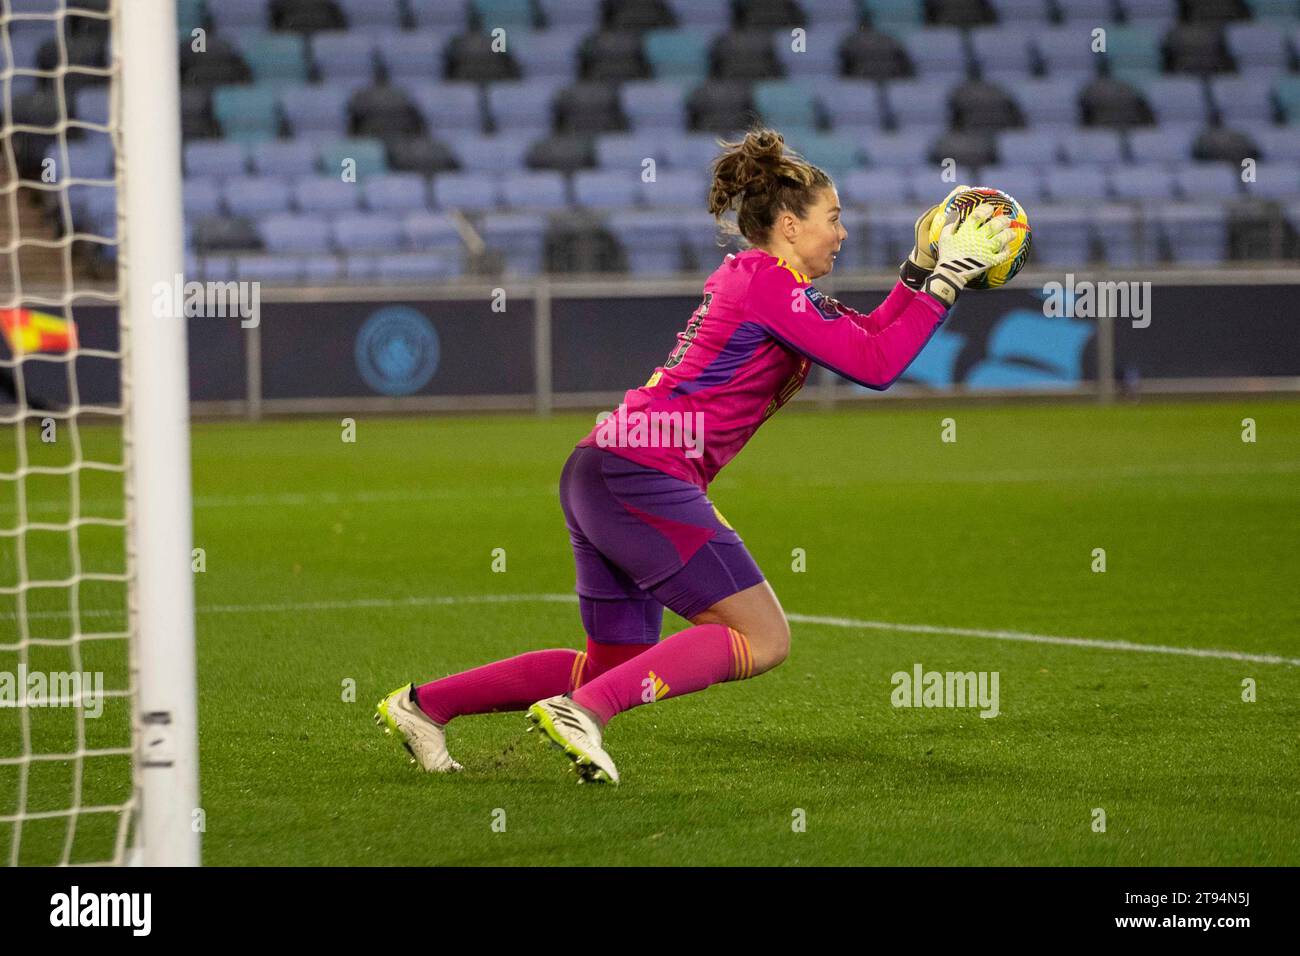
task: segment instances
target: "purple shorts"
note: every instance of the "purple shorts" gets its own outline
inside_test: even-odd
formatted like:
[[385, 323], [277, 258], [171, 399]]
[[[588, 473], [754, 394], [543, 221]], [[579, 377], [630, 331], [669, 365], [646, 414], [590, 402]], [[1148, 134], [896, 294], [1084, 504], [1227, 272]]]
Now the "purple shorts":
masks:
[[604, 643], [654, 643], [659, 640], [664, 606], [688, 620], [724, 598], [762, 582], [764, 577], [740, 538], [699, 487], [595, 446], [576, 447], [564, 466], [560, 483], [560, 497], [574, 553], [583, 623], [590, 639]]

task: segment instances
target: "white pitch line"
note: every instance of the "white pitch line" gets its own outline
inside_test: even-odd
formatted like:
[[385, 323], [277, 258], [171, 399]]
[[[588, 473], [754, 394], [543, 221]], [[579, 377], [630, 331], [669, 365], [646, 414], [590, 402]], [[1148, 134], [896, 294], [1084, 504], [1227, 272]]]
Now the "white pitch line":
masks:
[[[800, 486], [812, 488], [850, 488], [876, 484], [996, 484], [1120, 480], [1166, 477], [1227, 477], [1300, 472], [1300, 460], [1267, 463], [1175, 463], [1160, 465], [1126, 465], [1070, 470], [1017, 470], [917, 475], [897, 474], [860, 474], [852, 479], [839, 478], [799, 477]], [[303, 507], [456, 501], [469, 498], [480, 499], [557, 497], [558, 484], [494, 487], [375, 489], [338, 492], [325, 491], [195, 495], [191, 501], [196, 511], [228, 508]], [[82, 512], [118, 514], [122, 499], [82, 499]], [[62, 501], [32, 501], [28, 503], [28, 515], [66, 512], [67, 504]], [[710, 487], [727, 491], [743, 487], [743, 483], [730, 475], [715, 480]], [[0, 516], [16, 513], [16, 506], [6, 503], [0, 505]]]
[[[874, 630], [967, 637], [1013, 642], [1082, 647], [1104, 650], [1145, 653], [1229, 660], [1255, 663], [1300, 666], [1300, 659], [1220, 649], [1194, 648], [1139, 643], [1124, 641], [1037, 634], [1026, 632], [876, 621], [850, 618], [789, 613], [787, 617], [791, 622], [858, 630]], [[202, 605], [195, 609], [200, 614], [278, 613], [505, 603], [577, 603], [576, 594], [520, 594], [447, 596], [422, 596], [263, 604]], [[68, 617], [66, 612], [33, 612], [28, 618]], [[120, 615], [120, 611], [87, 611], [80, 612], [82, 617]], [[3, 619], [13, 619], [13, 615], [5, 615]]]

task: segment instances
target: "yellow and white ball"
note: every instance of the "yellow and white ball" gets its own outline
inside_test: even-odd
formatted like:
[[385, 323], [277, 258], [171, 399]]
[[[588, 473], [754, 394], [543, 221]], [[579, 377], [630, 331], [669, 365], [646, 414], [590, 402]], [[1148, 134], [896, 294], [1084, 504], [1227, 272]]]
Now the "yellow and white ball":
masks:
[[988, 187], [974, 187], [955, 194], [932, 220], [930, 234], [930, 250], [932, 255], [937, 255], [937, 244], [941, 231], [954, 214], [958, 223], [964, 221], [971, 211], [983, 203], [993, 205], [999, 215], [1006, 215], [1010, 220], [1009, 227], [1014, 231], [1011, 240], [1012, 258], [973, 279], [965, 287], [969, 289], [991, 289], [1006, 285], [1021, 269], [1027, 260], [1031, 246], [1032, 232], [1025, 210], [1012, 196], [1000, 190]]

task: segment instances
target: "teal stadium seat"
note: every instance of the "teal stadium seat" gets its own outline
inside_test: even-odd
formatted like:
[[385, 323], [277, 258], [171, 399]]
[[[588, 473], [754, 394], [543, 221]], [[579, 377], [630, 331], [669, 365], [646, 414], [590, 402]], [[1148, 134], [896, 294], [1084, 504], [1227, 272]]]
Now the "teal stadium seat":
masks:
[[278, 107], [278, 90], [264, 85], [245, 86], [235, 85], [218, 87], [213, 93], [212, 110], [225, 138], [247, 143], [279, 137], [280, 119]]
[[379, 140], [361, 138], [340, 140], [322, 145], [319, 153], [320, 167], [324, 174], [334, 176], [341, 175], [344, 160], [351, 159], [355, 162], [356, 174], [359, 179], [369, 174], [381, 174], [389, 171], [383, 144]]
[[781, 80], [763, 80], [755, 83], [753, 89], [754, 104], [759, 113], [768, 124], [785, 132], [787, 136], [796, 135], [795, 130], [812, 132], [817, 126], [818, 111], [811, 86], [797, 81]]
[[834, 178], [842, 177], [861, 164], [858, 147], [851, 139], [834, 133], [814, 133], [787, 137], [787, 144], [802, 155], [810, 162], [823, 169]]
[[240, 43], [244, 59], [253, 73], [255, 81], [261, 83], [285, 84], [306, 82], [308, 78], [308, 64], [305, 40], [302, 35], [293, 33], [267, 33], [250, 37]]
[[535, 23], [530, 0], [473, 0], [472, 7], [483, 28], [488, 31], [500, 27], [508, 30], [530, 30], [534, 28]]
[[645, 34], [643, 42], [645, 55], [655, 77], [693, 80], [705, 78], [709, 74], [710, 62], [710, 50], [715, 36], [706, 31], [664, 30], [651, 30]]
[[1156, 29], [1146, 26], [1108, 25], [1106, 29], [1106, 58], [1112, 75], [1131, 83], [1138, 84], [1161, 72], [1162, 58], [1160, 46], [1160, 37]]
[[1274, 96], [1289, 124], [1300, 124], [1300, 76], [1292, 75], [1279, 79], [1274, 87]]
[[924, 21], [924, 0], [859, 0], [860, 7], [874, 29], [896, 35], [900, 32], [922, 28]]

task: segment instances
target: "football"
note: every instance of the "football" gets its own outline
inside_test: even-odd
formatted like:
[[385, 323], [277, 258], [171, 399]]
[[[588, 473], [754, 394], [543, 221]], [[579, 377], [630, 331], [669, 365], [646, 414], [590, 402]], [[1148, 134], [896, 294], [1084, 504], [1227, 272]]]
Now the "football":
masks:
[[991, 289], [1005, 285], [1019, 272], [1027, 260], [1031, 245], [1032, 232], [1025, 210], [1012, 196], [998, 189], [987, 187], [975, 187], [956, 194], [946, 205], [942, 215], [935, 215], [930, 234], [930, 252], [936, 255], [938, 240], [943, 227], [955, 214], [957, 223], [963, 221], [972, 210], [983, 203], [991, 204], [1011, 219], [1010, 228], [1016, 231], [1011, 240], [1013, 255], [1011, 259], [973, 279], [966, 285], [967, 289]]

